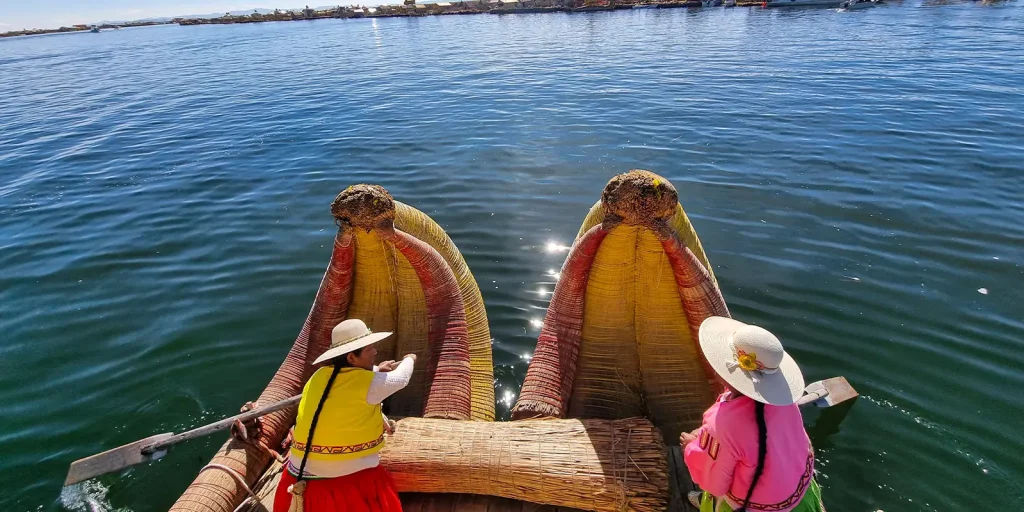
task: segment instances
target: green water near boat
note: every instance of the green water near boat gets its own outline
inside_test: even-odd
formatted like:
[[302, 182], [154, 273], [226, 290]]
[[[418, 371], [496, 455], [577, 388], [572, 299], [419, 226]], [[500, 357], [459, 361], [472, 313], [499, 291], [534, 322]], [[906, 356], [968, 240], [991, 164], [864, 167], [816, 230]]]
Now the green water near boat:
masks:
[[[706, 249], [734, 316], [776, 331], [812, 380], [844, 374], [864, 396], [838, 429], [816, 428], [817, 412], [808, 413], [826, 506], [837, 512], [975, 510], [979, 497], [1004, 510], [1024, 501], [1021, 428], [1024, 405], [1024, 291], [1024, 171], [1024, 9], [1019, 5], [907, 3], [867, 11], [722, 9], [298, 22], [239, 26], [163, 27], [0, 41], [0, 425], [2, 508], [6, 510], [61, 510], [60, 484], [70, 461], [156, 433], [188, 429], [234, 413], [263, 389], [301, 327], [326, 264], [334, 229], [327, 205], [337, 192], [353, 182], [379, 183], [447, 228], [478, 279], [492, 325], [499, 413], [515, 401], [565, 249], [609, 177], [631, 168], [650, 168], [673, 181]], [[167, 509], [224, 439], [217, 436], [178, 447], [159, 462], [100, 479], [89, 491], [105, 507], [142, 511]]]

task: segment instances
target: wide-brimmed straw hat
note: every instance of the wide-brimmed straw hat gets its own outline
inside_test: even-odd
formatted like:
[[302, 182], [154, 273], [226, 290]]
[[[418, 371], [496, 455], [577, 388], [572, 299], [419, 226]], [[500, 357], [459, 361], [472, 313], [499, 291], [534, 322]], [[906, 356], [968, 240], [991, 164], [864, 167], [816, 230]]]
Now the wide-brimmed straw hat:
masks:
[[332, 331], [332, 341], [329, 349], [316, 359], [313, 364], [318, 364], [367, 346], [382, 340], [392, 335], [392, 332], [372, 332], [363, 321], [356, 319], [348, 319], [337, 325]]
[[699, 342], [705, 357], [712, 368], [728, 383], [739, 392], [757, 401], [772, 405], [790, 405], [803, 395], [805, 385], [804, 378], [797, 364], [785, 350], [777, 337], [765, 329], [724, 317], [710, 317], [703, 322], [699, 330]]

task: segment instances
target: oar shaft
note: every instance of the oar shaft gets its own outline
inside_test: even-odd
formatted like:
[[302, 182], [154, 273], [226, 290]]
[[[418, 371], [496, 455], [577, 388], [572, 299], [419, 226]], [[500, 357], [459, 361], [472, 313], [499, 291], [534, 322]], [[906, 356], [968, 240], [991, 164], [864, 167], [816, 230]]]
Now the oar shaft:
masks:
[[148, 454], [161, 450], [175, 444], [191, 439], [204, 436], [228, 428], [237, 420], [244, 422], [262, 416], [288, 408], [299, 403], [302, 395], [297, 395], [273, 404], [231, 417], [219, 421], [205, 426], [181, 433], [149, 446], [143, 447], [142, 452]]
[[828, 390], [820, 389], [802, 396], [797, 402], [798, 405], [804, 405], [815, 401], [823, 397], [828, 395]]

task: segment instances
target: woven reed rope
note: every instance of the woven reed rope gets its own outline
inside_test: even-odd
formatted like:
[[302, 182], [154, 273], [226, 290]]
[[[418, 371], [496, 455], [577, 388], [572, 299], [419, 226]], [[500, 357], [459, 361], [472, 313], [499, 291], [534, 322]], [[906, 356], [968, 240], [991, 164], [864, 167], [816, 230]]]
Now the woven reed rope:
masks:
[[494, 421], [495, 411], [491, 335], [482, 297], [474, 277], [458, 249], [444, 230], [426, 214], [412, 207], [396, 201], [395, 206], [396, 210], [395, 227], [429, 244], [446, 260], [453, 271], [462, 295], [469, 337], [470, 365], [472, 388], [472, 419]]
[[[395, 274], [392, 269], [396, 266], [391, 248], [381, 238], [376, 231], [368, 232], [358, 228], [352, 229], [356, 242], [356, 251], [354, 269], [355, 278], [348, 318], [362, 319], [371, 330], [394, 332], [397, 327], [398, 312]], [[376, 344], [379, 353], [379, 360], [394, 359], [396, 355], [396, 336], [391, 336]]]
[[[398, 324], [395, 333], [397, 340], [396, 358], [409, 353], [427, 354], [428, 315], [424, 292], [415, 271], [404, 256], [396, 254], [396, 271], [398, 311]], [[424, 392], [429, 387], [429, 377], [425, 360], [414, 366], [414, 372], [409, 385], [387, 401], [389, 414], [399, 417], [422, 415], [426, 396]]]
[[472, 418], [472, 395], [468, 335], [462, 298], [454, 275], [447, 263], [431, 246], [402, 231], [393, 229], [385, 236], [402, 255], [406, 257], [414, 270], [423, 289], [427, 310], [428, 322], [427, 339], [428, 347], [426, 364], [428, 373], [432, 378], [422, 414], [426, 417], [467, 420]]
[[731, 317], [722, 294], [711, 278], [709, 271], [702, 266], [695, 254], [676, 237], [670, 236], [661, 241], [661, 245], [670, 264], [689, 327], [690, 338], [695, 348], [696, 357], [699, 361], [709, 382], [714, 381], [714, 372], [702, 355], [697, 342], [701, 323], [709, 316], [718, 316]]
[[533, 420], [492, 423], [405, 418], [399, 421], [382, 454], [382, 463], [392, 475], [400, 492], [455, 493], [492, 495], [544, 504], [596, 511], [663, 511], [667, 504], [668, 468], [660, 432], [645, 418], [615, 420]]
[[580, 341], [583, 329], [584, 297], [591, 269], [596, 253], [607, 233], [601, 226], [595, 226], [582, 237], [576, 241], [561, 271], [561, 276], [553, 293], [535, 351], [517, 402], [512, 412], [512, 418], [516, 420], [540, 417], [563, 417], [567, 414], [569, 400], [573, 391]]

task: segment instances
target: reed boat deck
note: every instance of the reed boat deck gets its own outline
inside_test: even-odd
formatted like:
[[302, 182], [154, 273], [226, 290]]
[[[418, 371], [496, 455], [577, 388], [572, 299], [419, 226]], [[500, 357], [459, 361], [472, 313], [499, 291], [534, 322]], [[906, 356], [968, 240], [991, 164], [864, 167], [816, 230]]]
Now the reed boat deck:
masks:
[[[404, 512], [585, 512], [579, 509], [543, 505], [511, 499], [491, 496], [460, 494], [443, 494], [407, 493], [402, 495], [403, 508]], [[680, 446], [668, 446], [666, 454], [670, 470], [670, 493], [668, 512], [699, 512], [686, 500], [686, 495], [689, 491], [698, 490], [692, 481], [682, 458]], [[239, 512], [273, 512], [273, 499], [283, 466], [275, 461], [253, 489], [259, 501], [250, 500], [241, 508]]]

